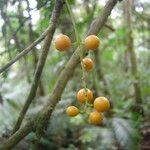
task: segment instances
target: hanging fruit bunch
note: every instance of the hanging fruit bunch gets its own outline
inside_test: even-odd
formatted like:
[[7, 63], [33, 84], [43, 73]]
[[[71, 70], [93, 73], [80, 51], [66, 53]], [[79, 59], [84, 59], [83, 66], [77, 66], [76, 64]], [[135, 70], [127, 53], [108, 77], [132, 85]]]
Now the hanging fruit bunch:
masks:
[[[91, 90], [89, 89], [88, 88], [86, 84], [86, 78], [87, 76], [93, 68], [94, 64], [92, 59], [90, 58], [92, 57], [87, 57], [83, 58], [84, 54], [84, 49], [85, 49], [89, 52], [87, 53], [97, 50], [100, 44], [100, 39], [95, 35], [88, 35], [82, 43], [79, 34], [76, 27], [75, 18], [70, 7], [68, 0], [65, 0], [70, 16], [73, 26], [75, 32], [76, 42], [77, 45], [80, 50], [80, 55], [79, 53], [81, 63], [82, 73], [82, 86], [83, 88], [78, 91], [77, 94], [77, 99], [82, 105], [83, 106], [81, 110], [80, 110], [75, 106], [69, 106], [66, 110], [67, 115], [71, 117], [74, 117], [78, 115], [79, 113], [82, 114], [87, 121], [92, 124], [99, 124], [101, 123], [103, 119], [103, 114], [101, 113], [108, 111], [110, 107], [110, 104], [107, 98], [105, 97], [98, 97], [93, 101], [93, 94]], [[59, 34], [61, 35], [58, 35], [55, 41], [55, 48], [59, 51], [67, 51], [70, 49], [71, 45], [71, 41], [69, 37], [63, 34]]]
[[[86, 118], [89, 123], [94, 124], [98, 124], [102, 123], [103, 119], [103, 112], [105, 112], [109, 110], [110, 106], [110, 104], [107, 98], [105, 97], [98, 97], [93, 101], [93, 92], [89, 89], [87, 88], [86, 83], [86, 74], [90, 74], [89, 73], [93, 68], [94, 64], [92, 59], [89, 57], [87, 57], [83, 58], [83, 54], [80, 54], [80, 58], [82, 71], [83, 72], [82, 77], [82, 84], [83, 88], [78, 91], [77, 94], [77, 101], [81, 103], [83, 107], [81, 111], [75, 106], [69, 106], [66, 110], [67, 115], [71, 117], [75, 117], [76, 116], [80, 113], [81, 114]], [[63, 34], [61, 34], [57, 36], [55, 42], [55, 48], [59, 51], [68, 51], [71, 46], [71, 41], [69, 37]], [[86, 37], [83, 43], [81, 43], [84, 48], [91, 52], [97, 50], [100, 44], [100, 42], [99, 38], [95, 35], [90, 35]], [[80, 47], [79, 44], [78, 46]]]

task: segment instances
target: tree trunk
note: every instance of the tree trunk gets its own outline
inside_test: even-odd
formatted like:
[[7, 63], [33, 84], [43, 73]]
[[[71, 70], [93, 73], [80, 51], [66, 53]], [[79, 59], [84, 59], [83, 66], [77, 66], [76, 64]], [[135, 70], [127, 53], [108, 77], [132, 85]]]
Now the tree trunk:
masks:
[[138, 71], [137, 62], [136, 55], [134, 49], [134, 42], [132, 30], [132, 0], [127, 0], [126, 13], [127, 17], [126, 15], [126, 21], [127, 25], [126, 23], [127, 33], [127, 51], [129, 51], [130, 57], [131, 69], [131, 73], [134, 79], [133, 86], [134, 86], [135, 100], [137, 105], [138, 103], [138, 105], [142, 103], [142, 99], [140, 87], [139, 78]]

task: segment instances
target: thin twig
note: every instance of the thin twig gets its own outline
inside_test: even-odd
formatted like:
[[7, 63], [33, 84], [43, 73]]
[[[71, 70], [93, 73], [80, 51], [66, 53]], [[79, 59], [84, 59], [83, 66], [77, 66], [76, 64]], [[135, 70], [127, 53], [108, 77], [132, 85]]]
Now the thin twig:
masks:
[[69, 0], [65, 0], [65, 2], [67, 6], [69, 13], [73, 26], [75, 33], [76, 40], [79, 45], [80, 39], [76, 26], [75, 19], [75, 18], [73, 14], [69, 4], [68, 1]]
[[21, 29], [24, 25], [27, 20], [28, 22], [28, 18], [24, 18], [26, 19], [22, 20], [22, 22], [16, 30], [14, 31], [13, 36], [17, 34]]
[[37, 39], [30, 45], [25, 49], [23, 50], [13, 59], [1, 68], [0, 69], [0, 73], [1, 73], [7, 69], [18, 60], [24, 56], [29, 52], [39, 43], [45, 38], [48, 33], [50, 29], [50, 27], [48, 27], [41, 35], [38, 39]]
[[111, 25], [105, 24], [105, 27], [114, 32], [115, 30]]

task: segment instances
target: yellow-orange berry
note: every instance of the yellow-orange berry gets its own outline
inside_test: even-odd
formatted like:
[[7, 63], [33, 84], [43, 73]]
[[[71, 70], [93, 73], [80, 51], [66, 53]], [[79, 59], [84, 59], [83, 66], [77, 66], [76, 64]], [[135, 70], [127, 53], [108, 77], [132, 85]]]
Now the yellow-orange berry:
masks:
[[110, 103], [107, 98], [103, 97], [99, 97], [95, 99], [94, 102], [94, 107], [98, 112], [102, 112], [107, 111], [110, 107]]
[[67, 51], [71, 46], [71, 41], [69, 37], [63, 34], [61, 34], [57, 36], [55, 40], [55, 48], [60, 51]]
[[99, 112], [95, 111], [93, 112], [91, 112], [89, 116], [89, 122], [92, 124], [100, 124], [102, 122], [103, 118], [103, 114]]
[[67, 115], [71, 117], [73, 117], [79, 114], [79, 109], [77, 107], [73, 106], [69, 106], [66, 111]]
[[89, 35], [89, 36], [85, 38], [84, 44], [86, 49], [91, 50], [95, 50], [99, 47], [100, 43], [100, 42], [99, 38], [95, 35]]
[[83, 62], [84, 67], [86, 71], [90, 71], [93, 67], [93, 62], [91, 58], [85, 57], [87, 58], [84, 58], [82, 62]]
[[88, 89], [85, 90], [84, 88], [82, 89], [80, 89], [77, 94], [77, 98], [80, 102], [85, 103], [87, 98], [88, 102], [92, 101], [93, 97], [93, 95], [92, 91], [91, 91]]

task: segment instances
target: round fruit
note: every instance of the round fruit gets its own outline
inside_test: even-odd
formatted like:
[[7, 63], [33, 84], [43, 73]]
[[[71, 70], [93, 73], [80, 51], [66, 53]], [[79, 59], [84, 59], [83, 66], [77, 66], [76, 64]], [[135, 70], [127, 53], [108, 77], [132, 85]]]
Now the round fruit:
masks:
[[73, 117], [79, 114], [79, 109], [77, 107], [73, 106], [69, 106], [66, 111], [67, 115]]
[[86, 49], [95, 50], [99, 47], [100, 43], [100, 41], [98, 37], [94, 35], [89, 35], [91, 36], [86, 37], [84, 43]]
[[103, 118], [103, 117], [102, 113], [95, 111], [96, 112], [91, 112], [89, 116], [89, 122], [92, 124], [100, 124], [102, 122]]
[[63, 34], [61, 34], [57, 36], [55, 40], [55, 48], [60, 51], [64, 51], [68, 50], [71, 46], [71, 41], [69, 37]]
[[90, 71], [93, 67], [93, 62], [91, 58], [86, 57], [86, 58], [83, 59], [83, 63], [85, 70]]
[[93, 95], [92, 91], [91, 91], [88, 89], [85, 90], [84, 88], [82, 89], [80, 89], [77, 94], [77, 98], [80, 102], [85, 103], [87, 98], [88, 101], [91, 101], [93, 99]]
[[107, 98], [103, 97], [99, 97], [95, 99], [94, 102], [94, 107], [98, 112], [102, 112], [107, 111], [110, 107], [110, 103]]

